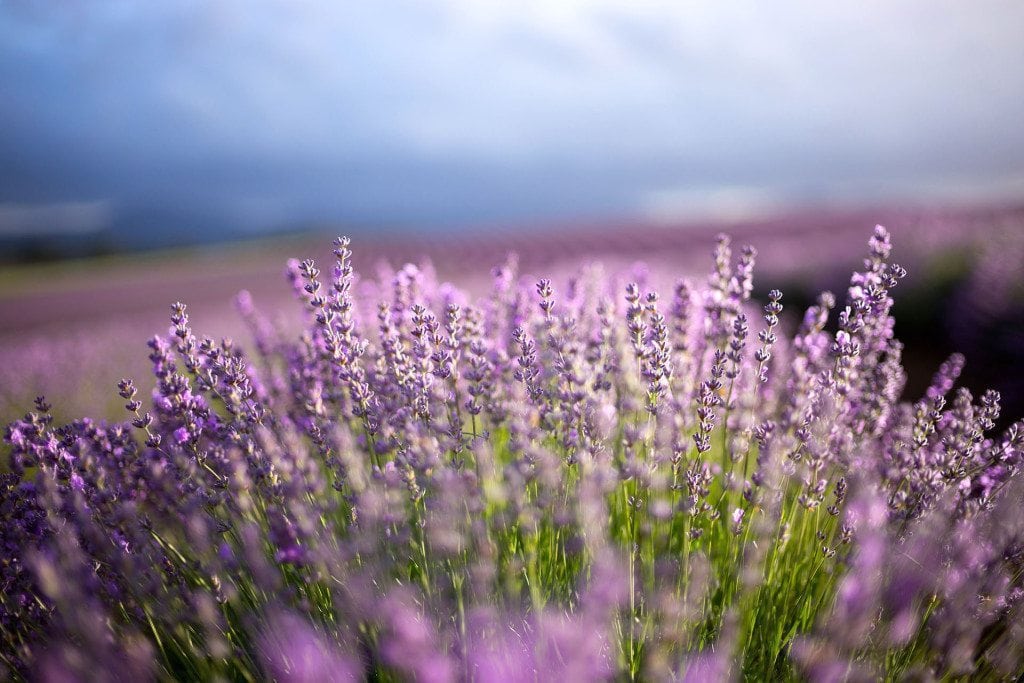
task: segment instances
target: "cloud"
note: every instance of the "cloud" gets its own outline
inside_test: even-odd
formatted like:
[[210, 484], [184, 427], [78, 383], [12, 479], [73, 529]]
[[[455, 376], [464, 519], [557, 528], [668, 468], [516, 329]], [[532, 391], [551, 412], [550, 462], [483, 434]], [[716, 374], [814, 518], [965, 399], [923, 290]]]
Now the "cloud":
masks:
[[655, 223], [672, 224], [682, 221], [739, 221], [769, 215], [783, 210], [790, 205], [792, 198], [761, 187], [724, 186], [698, 187], [687, 187], [657, 190], [641, 194], [638, 203], [639, 212], [642, 217]]
[[0, 203], [0, 236], [6, 237], [17, 236], [65, 235], [96, 233], [110, 226], [113, 214], [111, 205], [104, 201], [91, 201], [44, 204], [20, 204]]
[[74, 5], [55, 1], [0, 4], [0, 95], [9, 105], [0, 110], [0, 201], [70, 201], [79, 196], [110, 196], [125, 205], [194, 205], [240, 223], [276, 222], [288, 215], [438, 221], [519, 216], [532, 195], [535, 215], [641, 210], [653, 192], [717, 192], [739, 187], [776, 196], [818, 191], [826, 195], [888, 181], [913, 194], [938, 178], [964, 178], [973, 183], [1001, 182], [1024, 174], [1024, 62], [1024, 4], [1007, 0], [870, 2], [847, 5], [799, 0], [778, 3], [604, 0], [433, 0], [382, 0], [372, 3], [249, 0], [134, 3], [110, 0]]

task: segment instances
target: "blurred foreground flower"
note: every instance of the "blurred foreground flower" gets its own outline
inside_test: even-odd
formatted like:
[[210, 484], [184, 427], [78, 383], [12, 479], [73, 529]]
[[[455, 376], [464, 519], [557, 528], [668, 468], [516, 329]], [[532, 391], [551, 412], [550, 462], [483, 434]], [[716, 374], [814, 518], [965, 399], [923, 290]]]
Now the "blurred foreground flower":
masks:
[[269, 326], [245, 292], [238, 308], [253, 333], [255, 353], [248, 356], [230, 340], [195, 336], [184, 304], [173, 305], [170, 332], [149, 342], [155, 389], [145, 402], [131, 379], [120, 383], [126, 422], [57, 422], [47, 401], [6, 429], [11, 471], [0, 480], [3, 549], [0, 631], [2, 663], [13, 677], [145, 679], [512, 681], [539, 680], [793, 678], [1010, 677], [1023, 675], [1024, 518], [1020, 477], [1024, 424], [993, 434], [1001, 397], [953, 389], [964, 358], [951, 357], [918, 402], [903, 403], [902, 345], [893, 336], [892, 292], [907, 273], [890, 261], [889, 234], [877, 227], [863, 269], [853, 275], [842, 306], [826, 291], [790, 331], [782, 293], [772, 290], [763, 308], [751, 301], [756, 250], [746, 246], [735, 260], [727, 237], [720, 238], [707, 284], [680, 280], [669, 298], [591, 266], [562, 279], [520, 279], [514, 260], [494, 272], [494, 292], [476, 303], [412, 265], [384, 275], [375, 288], [356, 278], [348, 239], [338, 239], [328, 277], [312, 261], [290, 262], [287, 274], [307, 314], [304, 328], [295, 332]]

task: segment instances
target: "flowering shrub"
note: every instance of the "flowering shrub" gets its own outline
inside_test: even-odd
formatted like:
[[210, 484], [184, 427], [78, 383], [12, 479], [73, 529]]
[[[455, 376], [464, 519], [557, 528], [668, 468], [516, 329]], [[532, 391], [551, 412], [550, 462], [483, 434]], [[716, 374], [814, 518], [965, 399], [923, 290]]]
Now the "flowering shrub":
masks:
[[789, 336], [782, 294], [773, 290], [761, 310], [750, 299], [756, 252], [748, 246], [733, 260], [729, 240], [720, 238], [706, 287], [682, 279], [668, 298], [589, 268], [564, 283], [520, 283], [514, 261], [496, 270], [492, 294], [475, 303], [409, 265], [380, 283], [375, 308], [358, 291], [347, 238], [336, 241], [334, 273], [324, 278], [312, 261], [290, 264], [289, 275], [308, 317], [297, 337], [272, 330], [243, 292], [238, 309], [253, 331], [254, 353], [192, 333], [185, 305], [174, 304], [171, 331], [148, 342], [157, 388], [145, 403], [129, 378], [119, 384], [128, 421], [55, 424], [47, 401], [6, 429], [11, 471], [0, 479], [4, 590], [0, 597], [1, 659], [11, 675], [57, 679], [420, 680], [778, 679], [805, 676], [817, 680], [1024, 675], [1024, 520], [1020, 469], [1024, 423], [993, 435], [1000, 396], [953, 389], [965, 359], [950, 357], [918, 402], [900, 402], [905, 377], [890, 310], [903, 269], [889, 262], [889, 234], [880, 226], [836, 316], [836, 297], [824, 292]]

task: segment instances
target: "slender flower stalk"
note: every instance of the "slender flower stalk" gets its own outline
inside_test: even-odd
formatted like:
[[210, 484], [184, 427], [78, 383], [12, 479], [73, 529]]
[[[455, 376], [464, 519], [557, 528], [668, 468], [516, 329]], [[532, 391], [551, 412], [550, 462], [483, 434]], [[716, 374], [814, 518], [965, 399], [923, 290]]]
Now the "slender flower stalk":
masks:
[[784, 317], [780, 290], [752, 302], [756, 250], [719, 238], [706, 287], [679, 279], [664, 301], [650, 272], [607, 275], [595, 267], [538, 280], [520, 279], [514, 258], [495, 271], [493, 291], [476, 301], [449, 285], [438, 285], [430, 266], [381, 267], [379, 283], [358, 280], [349, 238], [336, 239], [329, 279], [312, 260], [290, 262], [286, 273], [306, 316], [296, 329], [271, 328], [246, 292], [236, 302], [253, 335], [253, 346], [196, 335], [185, 304], [172, 305], [169, 331], [148, 341], [153, 395], [129, 378], [117, 383], [121, 420], [59, 420], [45, 398], [4, 430], [6, 465], [1, 475], [0, 670], [14, 680], [731, 680], [1018, 679], [1024, 676], [1024, 478], [1024, 421], [996, 430], [1008, 409], [1003, 394], [956, 387], [965, 358], [951, 355], [923, 396], [903, 400], [907, 376], [892, 314], [895, 288], [907, 273], [891, 261], [891, 236], [878, 226], [841, 302], [826, 291], [798, 322]]

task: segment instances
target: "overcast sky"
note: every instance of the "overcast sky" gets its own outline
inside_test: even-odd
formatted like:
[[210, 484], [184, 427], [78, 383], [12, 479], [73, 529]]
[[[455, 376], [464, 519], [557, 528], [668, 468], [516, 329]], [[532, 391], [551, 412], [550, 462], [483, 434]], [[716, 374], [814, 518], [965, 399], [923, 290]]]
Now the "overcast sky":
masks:
[[0, 1], [0, 235], [38, 231], [86, 232], [113, 226], [144, 232], [191, 226], [196, 229], [259, 230], [311, 221], [436, 227], [630, 215], [662, 219], [712, 212], [740, 212], [792, 201], [924, 201], [1024, 197], [1024, 3], [1014, 0], [963, 0], [735, 2], [607, 0], [429, 0], [315, 3], [294, 1]]

